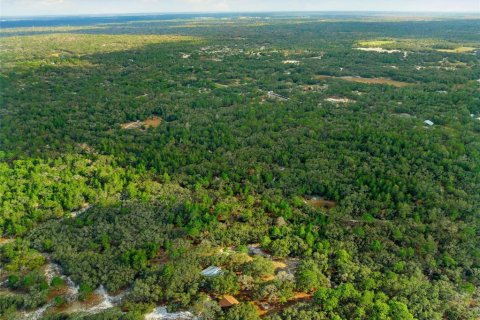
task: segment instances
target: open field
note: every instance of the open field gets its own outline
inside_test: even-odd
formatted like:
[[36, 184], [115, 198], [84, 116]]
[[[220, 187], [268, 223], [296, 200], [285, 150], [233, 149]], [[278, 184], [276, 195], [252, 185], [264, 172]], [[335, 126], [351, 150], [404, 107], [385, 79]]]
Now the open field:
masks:
[[364, 47], [381, 47], [387, 45], [393, 44], [396, 42], [393, 40], [372, 40], [368, 41], [360, 41], [358, 42], [359, 46]]
[[147, 128], [145, 129], [151, 128], [155, 128], [159, 126], [162, 122], [162, 119], [158, 117], [153, 117], [147, 119], [143, 121], [137, 121], [126, 123], [121, 125], [122, 129], [136, 129]]
[[401, 88], [407, 86], [412, 85], [414, 84], [400, 81], [398, 81], [386, 78], [367, 78], [350, 76], [336, 77], [325, 75], [320, 75], [313, 77], [318, 80], [335, 79], [339, 79], [351, 82], [354, 82], [366, 84], [377, 84], [388, 85]]
[[371, 40], [364, 40], [356, 42], [356, 45], [360, 47], [359, 49], [367, 51], [373, 51], [381, 49], [379, 52], [395, 52], [408, 50], [409, 51], [436, 51], [446, 53], [469, 53], [480, 47], [480, 42], [459, 42], [449, 41], [442, 39], [400, 39], [378, 40], [373, 39]]
[[473, 51], [478, 48], [473, 47], [469, 47], [461, 46], [463, 47], [459, 47], [451, 49], [435, 49], [440, 52], [453, 53], [464, 53], [473, 52]]
[[317, 197], [315, 196], [313, 197], [309, 197], [304, 199], [305, 203], [316, 208], [331, 209], [335, 207], [336, 205], [337, 204], [333, 201], [325, 199], [321, 197]]

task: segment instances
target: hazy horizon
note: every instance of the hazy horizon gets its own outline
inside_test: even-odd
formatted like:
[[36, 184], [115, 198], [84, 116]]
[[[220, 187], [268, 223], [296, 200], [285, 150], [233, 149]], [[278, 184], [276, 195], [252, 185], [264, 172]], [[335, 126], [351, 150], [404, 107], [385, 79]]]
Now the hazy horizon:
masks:
[[399, 2], [376, 0], [367, 0], [360, 3], [352, 0], [336, 1], [327, 0], [321, 3], [311, 0], [300, 1], [286, 0], [266, 0], [259, 3], [253, 0], [172, 0], [168, 1], [160, 0], [141, 0], [137, 1], [119, 0], [107, 0], [100, 2], [92, 0], [0, 0], [0, 16], [5, 18], [12, 17], [45, 17], [49, 16], [110, 15], [184, 14], [221, 13], [267, 13], [312, 12], [379, 13], [395, 13], [400, 14], [404, 13], [433, 14], [480, 14], [480, 0], [460, 0], [456, 1], [446, 0], [434, 1], [430, 0], [421, 2], [410, 0]]

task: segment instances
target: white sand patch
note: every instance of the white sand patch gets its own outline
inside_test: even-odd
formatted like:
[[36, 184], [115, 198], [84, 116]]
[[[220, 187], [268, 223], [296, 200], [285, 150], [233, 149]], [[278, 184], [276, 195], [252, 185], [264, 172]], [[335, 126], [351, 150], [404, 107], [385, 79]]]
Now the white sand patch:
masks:
[[354, 102], [353, 100], [346, 98], [336, 98], [330, 97], [332, 98], [326, 98], [325, 101], [335, 103], [349, 103]]
[[367, 52], [387, 53], [391, 54], [392, 53], [398, 53], [402, 52], [400, 50], [392, 49], [391, 50], [382, 48], [381, 47], [377, 47], [367, 48], [359, 47], [354, 49]]
[[191, 320], [198, 319], [192, 313], [185, 311], [170, 313], [167, 311], [166, 307], [157, 307], [153, 312], [148, 314], [145, 316], [145, 320]]

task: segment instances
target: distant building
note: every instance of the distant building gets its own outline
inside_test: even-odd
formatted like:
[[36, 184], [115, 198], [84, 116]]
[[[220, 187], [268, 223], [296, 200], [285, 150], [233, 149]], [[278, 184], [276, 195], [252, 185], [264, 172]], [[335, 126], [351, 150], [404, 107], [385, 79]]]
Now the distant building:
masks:
[[226, 308], [231, 307], [240, 303], [239, 302], [235, 297], [229, 295], [225, 295], [219, 302], [220, 307], [222, 308]]
[[425, 120], [424, 123], [425, 124], [429, 126], [433, 126], [435, 124], [430, 120]]
[[268, 93], [268, 97], [271, 98], [283, 101], [288, 101], [289, 99], [285, 97], [275, 93], [273, 91], [269, 91]]
[[201, 272], [202, 276], [211, 277], [217, 276], [222, 274], [223, 272], [221, 268], [215, 266], [211, 266], [205, 269]]

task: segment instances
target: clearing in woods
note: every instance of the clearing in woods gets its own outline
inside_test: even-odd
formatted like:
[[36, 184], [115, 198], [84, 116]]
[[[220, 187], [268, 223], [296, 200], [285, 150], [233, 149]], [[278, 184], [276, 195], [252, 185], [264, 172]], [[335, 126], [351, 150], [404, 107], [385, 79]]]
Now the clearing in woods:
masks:
[[320, 208], [331, 209], [335, 207], [336, 206], [336, 202], [334, 201], [328, 200], [324, 198], [315, 196], [311, 196], [313, 197], [304, 198], [304, 202], [309, 205], [316, 208]]
[[465, 53], [472, 52], [477, 48], [472, 47], [462, 46], [463, 47], [459, 47], [452, 49], [436, 49], [436, 51], [448, 53]]
[[138, 121], [126, 123], [121, 125], [122, 129], [132, 129], [151, 128], [155, 128], [159, 126], [163, 120], [159, 117], [153, 117], [142, 121], [136, 120]]
[[323, 75], [319, 75], [314, 78], [318, 80], [323, 80], [331, 78], [335, 78], [340, 79], [347, 81], [368, 84], [377, 84], [388, 85], [396, 87], [404, 87], [410, 85], [412, 85], [412, 83], [404, 82], [381, 77], [375, 78], [368, 78], [352, 76], [337, 77], [333, 76]]

